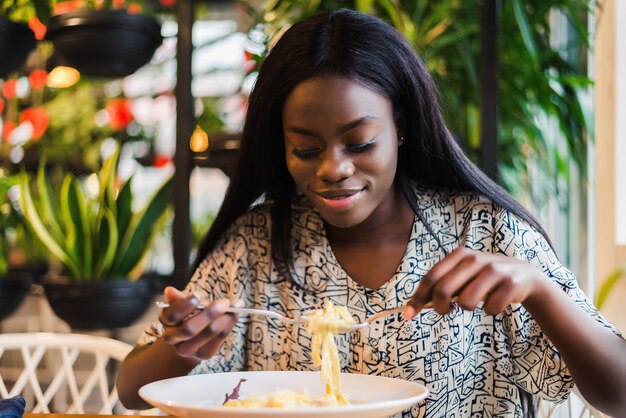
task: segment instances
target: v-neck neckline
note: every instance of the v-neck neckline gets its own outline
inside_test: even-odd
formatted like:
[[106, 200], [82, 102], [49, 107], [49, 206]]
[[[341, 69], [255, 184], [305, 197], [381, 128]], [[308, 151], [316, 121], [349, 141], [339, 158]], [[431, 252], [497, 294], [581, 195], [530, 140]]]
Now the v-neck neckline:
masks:
[[[349, 288], [353, 288], [358, 289], [363, 292], [379, 292], [385, 290], [396, 281], [400, 274], [410, 251], [411, 244], [416, 238], [416, 222], [418, 222], [417, 216], [414, 216], [409, 237], [402, 256], [392, 276], [378, 288], [371, 288], [364, 285], [355, 280], [345, 269], [336, 256], [329, 241], [325, 222], [318, 210], [313, 207], [317, 222], [319, 222], [319, 231], [321, 231], [322, 241], [323, 247], [326, 254], [328, 263], [335, 265], [346, 279]], [[336, 281], [338, 277], [332, 277]], [[330, 269], [326, 270], [330, 273]]]

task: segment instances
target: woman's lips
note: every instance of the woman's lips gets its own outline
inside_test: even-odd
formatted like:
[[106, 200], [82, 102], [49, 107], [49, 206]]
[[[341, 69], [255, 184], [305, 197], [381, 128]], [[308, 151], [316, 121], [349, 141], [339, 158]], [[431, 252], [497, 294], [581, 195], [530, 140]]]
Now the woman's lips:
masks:
[[347, 207], [351, 205], [358, 199], [364, 189], [359, 189], [357, 190], [351, 190], [329, 191], [315, 192], [318, 196], [323, 204], [333, 209], [342, 209]]

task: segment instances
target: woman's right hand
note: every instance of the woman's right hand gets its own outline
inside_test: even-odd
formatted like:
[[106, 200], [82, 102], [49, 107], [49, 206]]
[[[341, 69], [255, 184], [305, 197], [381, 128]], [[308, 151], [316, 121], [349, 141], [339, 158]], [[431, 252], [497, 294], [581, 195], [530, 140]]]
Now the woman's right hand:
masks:
[[207, 359], [213, 356], [232, 330], [238, 319], [238, 315], [225, 312], [229, 306], [243, 306], [242, 300], [231, 301], [227, 299], [219, 299], [214, 301], [202, 310], [196, 309], [200, 302], [197, 296], [179, 291], [173, 287], [166, 287], [164, 291], [165, 300], [169, 303], [169, 307], [162, 310], [158, 318], [164, 328], [163, 341], [170, 345], [181, 356], [201, 360]]

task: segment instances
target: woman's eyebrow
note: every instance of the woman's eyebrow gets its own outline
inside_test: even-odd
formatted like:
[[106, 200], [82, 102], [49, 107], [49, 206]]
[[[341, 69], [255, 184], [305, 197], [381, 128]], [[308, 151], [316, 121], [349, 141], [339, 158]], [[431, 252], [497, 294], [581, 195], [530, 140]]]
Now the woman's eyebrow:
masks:
[[[367, 115], [349, 122], [341, 126], [337, 130], [337, 134], [343, 134], [357, 127], [362, 125], [367, 124], [374, 120], [377, 120], [378, 118], [374, 116]], [[320, 135], [316, 132], [302, 127], [296, 126], [288, 126], [284, 128], [286, 132], [290, 132], [308, 136], [317, 137]]]
[[367, 115], [362, 117], [361, 117], [350, 122], [338, 128], [337, 132], [338, 134], [342, 134], [347, 132], [359, 126], [370, 123], [372, 121], [377, 119], [379, 119], [374, 116]]

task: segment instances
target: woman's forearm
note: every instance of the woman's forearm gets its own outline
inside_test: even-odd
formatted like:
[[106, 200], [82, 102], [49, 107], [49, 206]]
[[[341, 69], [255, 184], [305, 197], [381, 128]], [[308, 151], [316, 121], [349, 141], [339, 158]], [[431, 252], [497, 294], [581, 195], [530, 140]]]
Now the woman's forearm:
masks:
[[152, 407], [139, 396], [138, 391], [144, 384], [167, 378], [181, 376], [187, 374], [200, 362], [196, 359], [179, 356], [171, 346], [160, 338], [153, 344], [134, 348], [121, 365], [117, 382], [117, 388], [120, 401], [128, 409], [146, 409]]
[[588, 402], [598, 409], [612, 416], [626, 417], [626, 341], [608, 330], [581, 309], [555, 284], [546, 281], [544, 291], [537, 293], [524, 302], [525, 307], [537, 322], [543, 331], [557, 348], [568, 366], [578, 388]]

